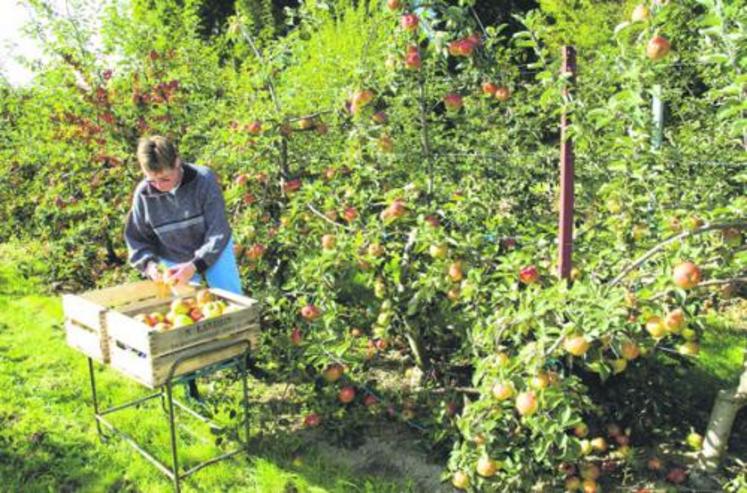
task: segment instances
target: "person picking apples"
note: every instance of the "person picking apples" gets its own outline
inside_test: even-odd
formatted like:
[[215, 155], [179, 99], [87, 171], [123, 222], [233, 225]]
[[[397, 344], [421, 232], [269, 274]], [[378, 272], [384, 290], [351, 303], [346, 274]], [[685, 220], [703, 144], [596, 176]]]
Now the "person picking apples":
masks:
[[[142, 137], [138, 143], [137, 156], [144, 178], [137, 186], [133, 195], [132, 206], [126, 221], [125, 234], [130, 264], [154, 281], [162, 280], [175, 284], [185, 284], [190, 281], [199, 282], [203, 277], [209, 286], [242, 295], [240, 278], [234, 254], [230, 227], [227, 220], [223, 195], [214, 173], [206, 167], [182, 162], [173, 143], [161, 136]], [[167, 268], [165, 280], [159, 271], [159, 263]]]
[[[224, 198], [215, 174], [206, 167], [182, 162], [173, 143], [161, 136], [142, 137], [138, 143], [137, 158], [144, 176], [134, 191], [131, 209], [127, 217], [124, 236], [128, 248], [130, 264], [154, 281], [165, 281], [170, 284], [185, 284], [191, 281], [199, 283], [203, 277], [209, 286], [242, 295], [240, 278], [233, 250], [231, 230], [226, 217]], [[194, 378], [188, 378], [186, 391], [190, 398], [201, 400]], [[159, 264], [167, 267], [165, 280], [159, 270]]]

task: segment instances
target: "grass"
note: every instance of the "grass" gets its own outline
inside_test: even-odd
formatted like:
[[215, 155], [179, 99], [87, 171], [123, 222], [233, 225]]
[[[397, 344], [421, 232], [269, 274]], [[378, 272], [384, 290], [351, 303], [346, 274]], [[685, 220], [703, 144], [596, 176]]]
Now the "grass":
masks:
[[[131, 449], [124, 441], [115, 438], [103, 444], [99, 439], [94, 424], [87, 361], [83, 355], [67, 346], [62, 328], [62, 311], [59, 296], [43, 295], [47, 290], [39, 281], [45, 273], [45, 263], [28, 259], [44, 258], [43, 250], [34, 246], [0, 245], [0, 371], [0, 388], [4, 389], [0, 401], [0, 480], [4, 491], [149, 492], [172, 491], [171, 483], [148, 462]], [[299, 446], [310, 443], [287, 429], [258, 428], [261, 405], [252, 409], [252, 433], [256, 438], [262, 430], [264, 438], [253, 440], [252, 454], [206, 467], [183, 483], [183, 491], [302, 492], [399, 492], [414, 490], [410, 484], [403, 484], [404, 478], [387, 476], [364, 477], [311, 447], [298, 455]], [[689, 387], [713, 388], [731, 385], [741, 372], [743, 350], [747, 348], [745, 306], [734, 305], [738, 310], [730, 315], [708, 319], [709, 330], [702, 341], [700, 358], [688, 376]], [[167, 418], [156, 399], [143, 405], [111, 414], [110, 419], [166, 463], [170, 456]], [[180, 464], [190, 466], [223, 451], [207, 427], [183, 415], [179, 421]], [[147, 390], [114, 372], [96, 365], [96, 379], [103, 406], [109, 406], [145, 395]], [[254, 384], [251, 399], [256, 402], [267, 389]], [[280, 416], [264, 416], [265, 423], [280, 420]], [[218, 422], [226, 414], [217, 413]], [[236, 445], [229, 440], [225, 446]]]
[[[4, 389], [0, 401], [0, 480], [4, 491], [44, 492], [171, 491], [171, 482], [119, 438], [100, 443], [94, 424], [87, 358], [67, 346], [61, 324], [62, 311], [59, 297], [36, 294], [44, 291], [35, 274], [44, 268], [41, 263], [28, 263], [29, 253], [9, 245], [0, 245], [0, 372], [0, 388]], [[183, 491], [302, 492], [392, 492], [406, 489], [394, 479], [362, 478], [343, 468], [318, 459], [312, 450], [305, 451], [303, 458], [293, 456], [280, 440], [274, 443], [262, 442], [252, 455], [217, 463], [198, 472], [183, 483]], [[113, 413], [110, 419], [166, 463], [170, 456], [167, 420], [155, 398], [142, 406]], [[206, 426], [182, 416], [179, 431], [181, 464], [193, 464], [221, 452]], [[96, 365], [97, 387], [105, 407], [144, 395], [146, 390], [110, 370]]]

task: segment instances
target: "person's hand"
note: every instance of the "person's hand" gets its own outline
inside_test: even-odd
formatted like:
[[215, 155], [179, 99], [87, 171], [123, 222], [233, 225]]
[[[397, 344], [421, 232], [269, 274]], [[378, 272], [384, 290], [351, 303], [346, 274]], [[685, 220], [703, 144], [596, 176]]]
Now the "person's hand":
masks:
[[196, 272], [196, 266], [191, 262], [187, 262], [185, 263], [176, 265], [168, 269], [166, 277], [166, 282], [176, 285], [183, 285], [190, 281]]
[[152, 261], [147, 264], [145, 271], [146, 276], [153, 281], [162, 281], [163, 279], [162, 275], [158, 268], [158, 263]]

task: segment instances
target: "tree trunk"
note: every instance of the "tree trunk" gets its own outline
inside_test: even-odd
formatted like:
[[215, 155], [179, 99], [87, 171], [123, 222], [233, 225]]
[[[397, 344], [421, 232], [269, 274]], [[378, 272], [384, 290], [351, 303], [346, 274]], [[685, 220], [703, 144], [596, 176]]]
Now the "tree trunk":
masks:
[[739, 384], [736, 388], [719, 391], [712, 410], [702, 449], [698, 459], [698, 468], [707, 472], [713, 472], [719, 467], [727, 448], [731, 431], [736, 415], [742, 407], [747, 406], [747, 353], [746, 351], [743, 369]]

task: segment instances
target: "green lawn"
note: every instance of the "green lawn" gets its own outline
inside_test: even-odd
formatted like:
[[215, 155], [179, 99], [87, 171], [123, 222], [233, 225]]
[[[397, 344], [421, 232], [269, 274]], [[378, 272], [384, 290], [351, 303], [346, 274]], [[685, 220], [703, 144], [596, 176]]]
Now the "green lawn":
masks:
[[[121, 440], [116, 438], [105, 443], [99, 441], [94, 423], [87, 360], [84, 356], [66, 345], [62, 328], [62, 311], [59, 297], [34, 294], [44, 291], [30, 272], [40, 267], [17, 262], [18, 249], [0, 245], [0, 335], [0, 457], [0, 491], [67, 491], [171, 491], [171, 482]], [[183, 482], [183, 491], [303, 492], [400, 491], [407, 488], [393, 482], [360, 478], [349, 471], [317, 458], [313, 450], [306, 450], [301, 461], [282, 440], [266, 440], [256, 443], [251, 456], [242, 456], [207, 467]], [[156, 399], [142, 406], [114, 413], [110, 419], [166, 462], [170, 456], [166, 415]], [[208, 429], [195, 420], [182, 415], [179, 428], [181, 464], [193, 464], [220, 451]], [[112, 371], [97, 365], [97, 386], [105, 407], [146, 394], [147, 390]], [[226, 440], [227, 450], [236, 444]], [[288, 439], [288, 443], [299, 444], [298, 440]]]

